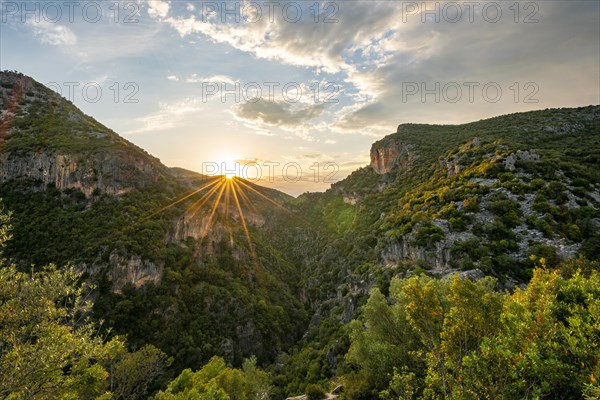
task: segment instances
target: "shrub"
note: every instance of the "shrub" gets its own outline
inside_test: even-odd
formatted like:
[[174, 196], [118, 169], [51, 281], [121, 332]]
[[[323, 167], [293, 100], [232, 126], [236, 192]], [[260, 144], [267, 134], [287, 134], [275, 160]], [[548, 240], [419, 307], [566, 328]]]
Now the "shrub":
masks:
[[477, 212], [479, 211], [479, 207], [478, 200], [477, 196], [471, 196], [466, 198], [463, 202], [464, 210], [466, 212]]
[[309, 384], [306, 388], [306, 393], [308, 400], [321, 400], [325, 398], [326, 398], [326, 394], [323, 388], [319, 385], [313, 384]]

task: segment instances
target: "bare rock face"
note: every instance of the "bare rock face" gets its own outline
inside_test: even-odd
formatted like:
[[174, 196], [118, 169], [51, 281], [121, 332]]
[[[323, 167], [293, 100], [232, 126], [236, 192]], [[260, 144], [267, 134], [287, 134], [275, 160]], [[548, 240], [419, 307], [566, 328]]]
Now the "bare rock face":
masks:
[[138, 256], [133, 256], [126, 258], [113, 253], [110, 255], [109, 264], [110, 266], [108, 274], [108, 278], [112, 281], [113, 289], [118, 292], [128, 283], [132, 284], [137, 288], [148, 282], [160, 283], [162, 276], [162, 268], [149, 261], [145, 260]]
[[102, 273], [106, 273], [109, 280], [112, 284], [111, 290], [116, 293], [120, 293], [126, 284], [132, 284], [137, 288], [148, 282], [152, 282], [158, 284], [161, 282], [164, 269], [162, 265], [158, 265], [137, 255], [123, 255], [119, 254], [114, 250], [108, 257], [108, 262], [98, 260], [98, 261], [91, 264], [83, 264], [79, 265], [80, 269], [92, 275]]
[[370, 166], [377, 174], [385, 174], [399, 168], [402, 169], [407, 170], [412, 167], [414, 160], [414, 154], [412, 146], [397, 139], [384, 139], [381, 141], [377, 142], [372, 146], [370, 154], [371, 161]]
[[517, 152], [509, 155], [504, 162], [504, 166], [506, 170], [510, 171], [514, 171], [516, 168], [515, 164], [519, 161], [532, 162], [536, 162], [540, 159], [539, 155], [535, 154], [534, 152], [517, 150]]
[[58, 154], [50, 151], [22, 156], [6, 153], [0, 153], [0, 183], [13, 179], [28, 178], [40, 181], [43, 185], [54, 184], [59, 190], [72, 189], [79, 189], [88, 197], [97, 189], [104, 193], [118, 195], [129, 192], [134, 188], [144, 186], [157, 180], [160, 174], [156, 163], [149, 159], [122, 154], [100, 154], [86, 157], [73, 154]]

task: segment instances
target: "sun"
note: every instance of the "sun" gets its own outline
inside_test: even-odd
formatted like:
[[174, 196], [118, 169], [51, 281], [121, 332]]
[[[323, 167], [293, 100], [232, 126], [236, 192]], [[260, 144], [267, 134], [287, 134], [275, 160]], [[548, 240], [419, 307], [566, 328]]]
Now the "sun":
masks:
[[237, 177], [236, 173], [230, 172], [225, 173], [224, 175], [227, 180], [231, 180], [236, 177]]

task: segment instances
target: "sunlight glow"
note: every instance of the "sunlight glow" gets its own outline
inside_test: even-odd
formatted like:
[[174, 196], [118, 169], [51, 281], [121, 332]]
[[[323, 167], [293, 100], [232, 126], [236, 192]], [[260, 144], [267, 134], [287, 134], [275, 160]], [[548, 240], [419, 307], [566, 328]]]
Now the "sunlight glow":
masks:
[[[216, 220], [230, 219], [235, 224], [228, 227], [230, 240], [232, 247], [235, 241], [231, 227], [238, 225], [246, 239], [250, 261], [254, 267], [252, 274], [260, 290], [265, 290], [265, 280], [264, 271], [255, 248], [244, 208], [248, 212], [258, 212], [256, 200], [265, 200], [277, 207], [291, 213], [285, 206], [270, 198], [253, 187], [233, 171], [224, 171], [223, 175], [216, 175], [208, 182], [175, 199], [171, 199], [168, 203], [113, 234], [111, 238], [145, 222], [163, 213], [169, 209], [187, 200], [189, 203], [185, 208], [186, 219], [197, 218], [202, 225], [194, 253], [194, 258], [198, 257], [204, 248], [203, 243], [208, 236]], [[238, 215], [239, 219], [234, 215]]]

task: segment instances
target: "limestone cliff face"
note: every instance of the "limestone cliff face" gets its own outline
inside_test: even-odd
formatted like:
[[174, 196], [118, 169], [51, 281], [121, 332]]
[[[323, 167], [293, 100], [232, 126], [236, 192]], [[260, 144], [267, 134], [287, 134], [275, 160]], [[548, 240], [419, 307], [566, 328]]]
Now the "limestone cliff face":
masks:
[[0, 182], [23, 178], [29, 178], [40, 181], [44, 187], [48, 184], [54, 184], [59, 190], [70, 189], [80, 189], [88, 198], [97, 188], [103, 193], [119, 195], [130, 191], [137, 187], [142, 187], [157, 181], [160, 176], [160, 166], [153, 160], [134, 156], [121, 152], [90, 155], [61, 154], [50, 151], [26, 155], [19, 155], [7, 153], [0, 153]]
[[42, 190], [49, 184], [53, 184], [59, 189], [79, 189], [88, 197], [97, 189], [104, 193], [119, 195], [157, 181], [169, 175], [166, 167], [158, 160], [80, 111], [70, 102], [48, 88], [21, 74], [4, 71], [0, 73], [0, 183], [15, 179], [28, 178], [39, 183]]
[[415, 154], [411, 145], [394, 138], [386, 138], [373, 144], [371, 148], [370, 155], [371, 160], [370, 167], [378, 174], [386, 174], [398, 168], [406, 170], [410, 169], [413, 165]]
[[93, 275], [104, 273], [112, 284], [112, 292], [120, 293], [123, 288], [126, 284], [132, 284], [137, 288], [148, 282], [152, 282], [158, 284], [161, 282], [163, 273], [163, 266], [144, 259], [136, 255], [123, 255], [113, 251], [108, 257], [108, 262], [99, 260], [91, 264], [79, 264], [81, 270]]
[[469, 232], [450, 232], [448, 228], [448, 223], [444, 220], [434, 220], [432, 223], [444, 231], [445, 238], [435, 243], [430, 247], [419, 246], [415, 244], [415, 234], [412, 233], [401, 238], [398, 241], [392, 242], [383, 248], [380, 254], [380, 259], [385, 266], [391, 267], [395, 266], [398, 262], [413, 261], [411, 262], [421, 261], [428, 265], [433, 273], [441, 274], [446, 273], [452, 270], [450, 263], [452, 259], [452, 249], [455, 243], [459, 241], [465, 241], [473, 238], [473, 234]]

